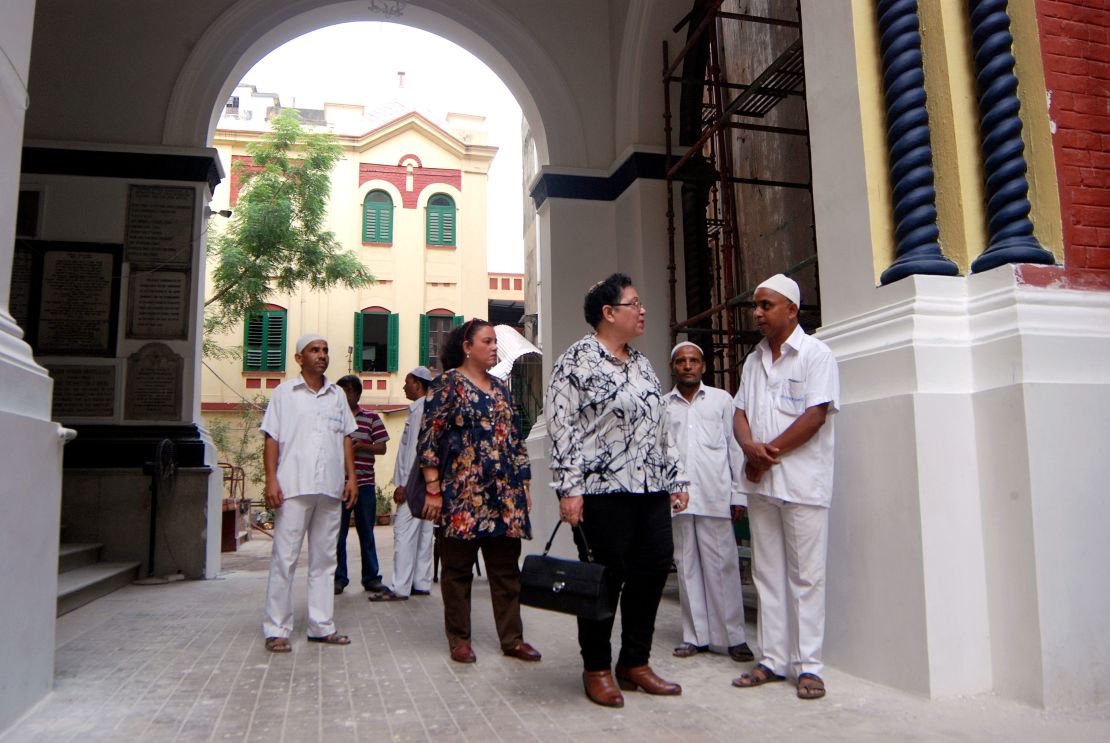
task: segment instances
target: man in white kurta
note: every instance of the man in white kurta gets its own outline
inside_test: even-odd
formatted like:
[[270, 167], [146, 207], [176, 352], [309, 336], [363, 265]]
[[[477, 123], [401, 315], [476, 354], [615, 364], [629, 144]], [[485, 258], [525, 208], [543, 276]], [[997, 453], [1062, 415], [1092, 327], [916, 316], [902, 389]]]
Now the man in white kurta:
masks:
[[263, 631], [268, 651], [281, 653], [292, 651], [289, 639], [293, 629], [292, 584], [297, 561], [306, 532], [308, 536], [308, 640], [337, 645], [349, 644], [349, 638], [336, 632], [333, 620], [334, 591], [333, 586], [340, 515], [343, 503], [353, 506], [358, 497], [351, 435], [358, 429], [343, 391], [324, 377], [329, 361], [327, 342], [321, 335], [310, 333], [297, 340], [295, 357], [302, 374], [279, 385], [272, 393], [260, 427], [265, 436], [264, 458], [266, 477], [265, 501], [275, 512], [272, 547]]
[[683, 622], [683, 642], [673, 650], [676, 657], [687, 657], [709, 650], [730, 655], [736, 661], [749, 661], [754, 658], [746, 643], [740, 571], [731, 515], [747, 504], [740, 485], [744, 457], [733, 433], [733, 398], [725, 391], [702, 384], [705, 366], [701, 348], [691, 342], [681, 342], [671, 352], [671, 367], [677, 386], [665, 397], [671, 438], [676, 443], [690, 482], [688, 507], [672, 517], [675, 553]]
[[398, 506], [394, 523], [394, 560], [392, 593], [398, 597], [429, 595], [433, 577], [434, 522], [416, 518], [405, 503], [407, 496], [405, 487], [416, 458], [416, 450], [428, 387], [435, 377], [427, 367], [419, 366], [406, 375], [403, 389], [407, 398], [411, 401], [395, 463], [393, 482], [395, 486], [394, 499]]
[[826, 418], [839, 409], [839, 383], [836, 362], [828, 346], [803, 331], [796, 320], [801, 293], [795, 281], [779, 274], [763, 282], [756, 290], [754, 317], [764, 338], [746, 360], [735, 400], [734, 430], [745, 455], [743, 487], [748, 496], [748, 510], [753, 542], [753, 574], [759, 598], [758, 625], [759, 665], [733, 681], [734, 686], [746, 688], [794, 676], [799, 699], [816, 699], [824, 696], [822, 652], [825, 622], [825, 575], [829, 510], [833, 481], [833, 428]]

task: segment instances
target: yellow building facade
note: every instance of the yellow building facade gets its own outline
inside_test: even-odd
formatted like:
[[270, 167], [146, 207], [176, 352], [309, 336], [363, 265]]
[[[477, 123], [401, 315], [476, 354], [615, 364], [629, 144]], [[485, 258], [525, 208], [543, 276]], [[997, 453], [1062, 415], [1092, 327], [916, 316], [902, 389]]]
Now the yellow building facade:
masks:
[[[343, 153], [332, 174], [327, 226], [345, 248], [354, 252], [377, 280], [367, 288], [272, 295], [268, 308], [217, 339], [220, 347], [242, 349], [241, 357], [204, 361], [200, 407], [207, 423], [227, 432], [229, 441], [241, 442], [243, 429], [257, 427], [257, 415], [244, 414], [244, 407], [262, 404], [272, 388], [300, 373], [294, 357], [296, 339], [306, 332], [319, 332], [328, 339], [332, 356], [327, 376], [334, 381], [347, 373], [360, 376], [364, 388], [361, 404], [382, 414], [394, 445], [377, 462], [378, 484], [388, 484], [408, 405], [402, 389], [406, 372], [421, 364], [438, 370], [440, 346], [450, 328], [467, 318], [488, 316], [491, 306], [524, 301], [520, 274], [487, 272], [487, 173], [498, 148], [487, 144], [482, 117], [450, 113], [443, 122], [392, 103], [369, 112], [361, 106], [326, 104], [324, 109], [301, 111], [305, 128], [335, 133]], [[230, 178], [213, 196], [212, 212], [236, 208], [243, 171], [251, 166], [246, 146], [262, 137], [266, 112], [276, 110], [276, 97], [240, 89], [232, 96], [213, 141]], [[258, 487], [250, 485], [248, 472], [247, 496], [258, 499]], [[234, 452], [223, 448], [221, 459], [236, 459]]]

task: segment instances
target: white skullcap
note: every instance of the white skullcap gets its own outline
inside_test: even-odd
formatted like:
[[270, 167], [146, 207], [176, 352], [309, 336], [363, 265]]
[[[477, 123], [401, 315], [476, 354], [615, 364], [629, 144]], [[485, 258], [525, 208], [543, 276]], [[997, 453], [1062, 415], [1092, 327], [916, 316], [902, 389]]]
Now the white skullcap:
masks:
[[774, 291], [785, 297], [797, 306], [800, 306], [801, 295], [799, 286], [795, 281], [780, 273], [772, 276], [760, 283], [757, 288], [766, 288]]
[[321, 334], [309, 332], [303, 335], [297, 340], [295, 347], [296, 353], [301, 353], [306, 346], [313, 341], [320, 340], [327, 341]]
[[409, 372], [410, 375], [416, 378], [423, 380], [427, 382], [431, 382], [435, 380], [435, 376], [433, 372], [425, 366], [418, 366]]
[[704, 358], [704, 353], [700, 347], [695, 343], [688, 341], [684, 341], [675, 345], [670, 354], [670, 360], [673, 361], [678, 351], [684, 347], [691, 347], [697, 349]]

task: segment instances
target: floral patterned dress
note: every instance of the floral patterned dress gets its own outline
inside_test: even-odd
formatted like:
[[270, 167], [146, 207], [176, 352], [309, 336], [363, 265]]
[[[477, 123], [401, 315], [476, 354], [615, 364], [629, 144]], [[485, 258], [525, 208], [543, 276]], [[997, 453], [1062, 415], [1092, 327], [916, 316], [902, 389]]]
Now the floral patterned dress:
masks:
[[490, 376], [491, 392], [485, 393], [457, 369], [447, 371], [427, 395], [418, 445], [419, 462], [422, 467], [436, 467], [439, 471], [444, 502], [440, 520], [445, 537], [467, 540], [488, 537], [532, 538], [524, 484], [531, 476], [528, 456], [522, 439], [513, 419], [510, 393], [504, 383]]

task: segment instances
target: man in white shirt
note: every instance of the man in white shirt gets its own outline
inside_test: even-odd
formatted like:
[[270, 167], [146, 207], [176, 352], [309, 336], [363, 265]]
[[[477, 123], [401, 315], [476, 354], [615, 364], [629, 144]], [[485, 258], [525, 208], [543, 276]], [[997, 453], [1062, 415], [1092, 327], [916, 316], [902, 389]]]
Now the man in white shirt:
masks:
[[700, 347], [688, 341], [677, 344], [671, 352], [671, 367], [677, 386], [666, 396], [668, 423], [672, 440], [676, 443], [690, 482], [688, 508], [673, 516], [674, 556], [678, 572], [683, 624], [683, 642], [672, 651], [676, 657], [689, 657], [703, 651], [726, 652], [736, 661], [751, 661], [754, 656], [746, 643], [741, 582], [732, 515], [740, 516], [747, 501], [741, 486], [743, 455], [733, 433], [733, 401], [728, 392], [702, 384], [706, 364]]
[[753, 542], [753, 574], [759, 598], [758, 625], [759, 663], [752, 671], [733, 680], [735, 686], [746, 688], [783, 680], [788, 673], [796, 678], [799, 699], [817, 699], [825, 696], [821, 659], [825, 621], [825, 575], [829, 510], [833, 479], [833, 427], [825, 422], [839, 408], [839, 378], [834, 356], [824, 343], [806, 334], [797, 324], [800, 290], [796, 282], [779, 273], [760, 284], [755, 293], [754, 318], [764, 338], [745, 361], [740, 387], [735, 396], [734, 431], [746, 457], [742, 489], [748, 494], [748, 510]]
[[291, 652], [290, 636], [293, 628], [292, 582], [304, 535], [308, 533], [308, 640], [335, 645], [349, 645], [349, 638], [336, 632], [333, 615], [337, 541], [342, 504], [352, 507], [358, 498], [352, 434], [358, 429], [343, 392], [324, 377], [329, 361], [328, 344], [320, 334], [308, 333], [297, 340], [295, 357], [302, 374], [277, 386], [271, 397], [259, 429], [264, 433], [265, 501], [275, 512], [272, 549], [263, 631], [267, 650], [277, 653]]
[[405, 503], [407, 498], [405, 487], [416, 459], [416, 448], [419, 437], [427, 389], [436, 376], [426, 366], [418, 366], [406, 375], [403, 389], [407, 398], [411, 401], [395, 463], [393, 478], [395, 488], [393, 497], [398, 506], [394, 523], [394, 557], [392, 595], [401, 601], [411, 595], [418, 596], [429, 596], [433, 577], [433, 550], [434, 522], [416, 518]]

